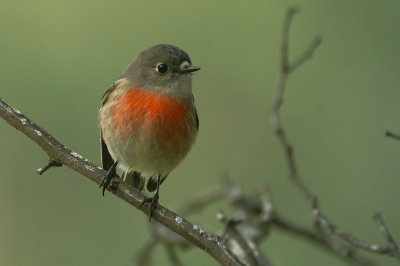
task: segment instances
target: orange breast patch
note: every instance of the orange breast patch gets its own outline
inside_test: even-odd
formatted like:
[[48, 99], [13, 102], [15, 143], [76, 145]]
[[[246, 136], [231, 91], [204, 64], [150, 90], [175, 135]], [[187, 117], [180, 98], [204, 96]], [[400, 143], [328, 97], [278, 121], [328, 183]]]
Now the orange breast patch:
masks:
[[188, 116], [190, 113], [190, 109], [186, 103], [182, 101], [167, 95], [161, 93], [145, 90], [139, 87], [133, 87], [117, 99], [117, 103], [113, 109], [113, 119], [116, 130], [119, 130], [123, 137], [128, 137], [134, 131], [139, 129], [144, 130], [149, 130], [149, 134], [153, 134], [157, 137], [169, 142], [173, 142], [184, 136], [189, 121]]

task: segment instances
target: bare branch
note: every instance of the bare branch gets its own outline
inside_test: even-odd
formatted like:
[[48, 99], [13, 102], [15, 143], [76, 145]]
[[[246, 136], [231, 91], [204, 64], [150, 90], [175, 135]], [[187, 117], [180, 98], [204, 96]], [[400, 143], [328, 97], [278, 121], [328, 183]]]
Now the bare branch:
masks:
[[248, 265], [257, 266], [272, 266], [272, 264], [263, 254], [258, 248], [256, 244], [250, 239], [245, 237], [236, 227], [242, 221], [227, 218], [221, 210], [217, 215], [218, 219], [226, 225], [226, 230], [223, 238], [231, 250], [240, 250], [239, 254], [237, 254], [239, 258], [248, 263]]
[[267, 223], [268, 223], [272, 220], [275, 213], [274, 214], [274, 209], [273, 205], [272, 198], [271, 194], [267, 186], [261, 188], [260, 193], [261, 203], [261, 207], [260, 220], [261, 220], [260, 224]]
[[[355, 247], [371, 252], [379, 254], [388, 254], [398, 259], [399, 255], [396, 244], [394, 247], [389, 246], [387, 247], [382, 247], [374, 244], [370, 244], [344, 231], [334, 224], [322, 214], [318, 207], [314, 209], [316, 219], [322, 224], [328, 228], [331, 232], [351, 244]], [[386, 226], [384, 230], [387, 230]]]
[[310, 229], [293, 223], [282, 217], [281, 215], [275, 214], [275, 215], [271, 223], [279, 229], [301, 238], [303, 238], [312, 243], [325, 250], [334, 254], [338, 255], [344, 259], [349, 263], [357, 265], [366, 265], [370, 266], [377, 265], [372, 261], [357, 255], [354, 249], [343, 247], [330, 239], [331, 238], [326, 239], [319, 231], [310, 230]]
[[305, 53], [301, 55], [297, 61], [295, 68], [290, 67], [288, 55], [289, 53], [289, 44], [288, 44], [290, 28], [290, 23], [293, 17], [299, 10], [297, 7], [290, 7], [287, 11], [282, 30], [281, 51], [281, 68], [278, 81], [278, 84], [275, 90], [276, 91], [275, 98], [271, 112], [271, 121], [277, 136], [284, 150], [286, 159], [290, 173], [291, 178], [299, 188], [309, 202], [313, 201], [313, 195], [305, 185], [298, 173], [297, 167], [294, 156], [293, 147], [290, 145], [285, 132], [281, 124], [279, 112], [283, 102], [283, 95], [288, 76], [290, 72], [298, 67], [308, 59], [310, 58], [314, 51], [322, 41], [321, 37], [316, 38], [316, 40]]
[[389, 230], [384, 222], [382, 217], [380, 213], [375, 213], [373, 217], [374, 219], [377, 223], [381, 231], [389, 245], [387, 249], [390, 251], [387, 253], [393, 256], [397, 259], [400, 260], [400, 254], [397, 243], [396, 243]]
[[289, 65], [290, 67], [289, 69], [291, 72], [295, 70], [305, 62], [311, 58], [319, 45], [321, 44], [322, 40], [322, 36], [316, 36], [312, 42], [310, 44], [307, 50]]
[[[59, 142], [51, 135], [17, 110], [0, 98], [0, 116], [8, 123], [26, 135], [46, 152], [51, 159], [60, 163], [70, 168], [87, 177], [96, 183], [100, 184], [106, 173], [105, 171], [77, 153], [72, 151]], [[243, 265], [220, 241], [220, 237], [199, 229], [196, 225], [192, 224], [166, 208], [159, 204], [156, 209], [154, 215], [154, 219], [188, 240], [188, 241], [206, 251], [223, 265]], [[116, 196], [122, 199], [148, 215], [149, 211], [149, 205], [144, 205], [142, 209], [140, 206], [145, 197], [138, 191], [124, 182], [120, 181], [114, 181], [112, 186], [113, 188], [111, 192]]]
[[184, 202], [182, 206], [180, 206], [177, 210], [178, 213], [182, 214], [182, 216], [188, 215], [201, 209], [213, 202], [214, 202], [226, 196], [231, 186], [231, 184], [223, 182], [219, 185], [210, 188], [190, 198]]
[[289, 32], [291, 21], [294, 15], [300, 11], [299, 7], [294, 6], [288, 8], [287, 11], [285, 19], [283, 23], [282, 33], [281, 38], [281, 72], [289, 72]]
[[[397, 246], [381, 247], [377, 245], [370, 244], [357, 238], [350, 234], [345, 232], [331, 222], [324, 216], [319, 208], [318, 203], [316, 198], [305, 184], [299, 174], [292, 146], [290, 145], [280, 119], [279, 112], [283, 103], [283, 95], [288, 76], [293, 71], [299, 67], [305, 62], [310, 59], [323, 39], [319, 35], [311, 43], [308, 49], [304, 52], [291, 64], [289, 62], [288, 52], [289, 47], [288, 43], [289, 37], [290, 23], [294, 15], [298, 12], [298, 8], [288, 8], [282, 30], [281, 53], [281, 69], [276, 90], [276, 94], [271, 113], [271, 119], [274, 130], [283, 148], [291, 179], [297, 186], [308, 202], [312, 211], [314, 218], [314, 222], [319, 233], [319, 237], [333, 250], [341, 254], [342, 256], [353, 257], [353, 253], [348, 251], [323, 231], [322, 225], [329, 229], [331, 233], [338, 236], [355, 247], [379, 254], [388, 254], [399, 260]], [[393, 136], [390, 132], [386, 135]], [[388, 240], [390, 244], [394, 242]]]

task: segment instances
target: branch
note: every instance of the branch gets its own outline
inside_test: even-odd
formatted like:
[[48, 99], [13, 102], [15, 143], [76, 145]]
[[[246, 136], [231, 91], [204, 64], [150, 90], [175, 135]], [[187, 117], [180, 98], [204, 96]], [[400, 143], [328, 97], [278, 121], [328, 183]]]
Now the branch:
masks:
[[[85, 176], [99, 185], [104, 177], [106, 172], [79, 154], [70, 150], [58, 141], [51, 135], [17, 110], [8, 104], [0, 97], [0, 116], [8, 123], [23, 133], [42, 148], [48, 155], [50, 159], [68, 167]], [[221, 242], [220, 238], [217, 236], [199, 229], [196, 225], [192, 224], [168, 209], [159, 204], [155, 211], [153, 219], [159, 222], [186, 239], [193, 244], [204, 250], [212, 256], [223, 265], [242, 265], [235, 255], [226, 248]], [[140, 206], [145, 197], [138, 191], [124, 182], [120, 181], [114, 181], [111, 192], [116, 196], [127, 202], [143, 212], [147, 215], [149, 212], [149, 207], [146, 203], [141, 209]]]
[[154, 247], [158, 242], [158, 239], [154, 238], [150, 238], [145, 244], [142, 249], [137, 255], [136, 260], [136, 264], [139, 266], [149, 266], [151, 265], [150, 260], [151, 262], [151, 252]]
[[[321, 213], [320, 209], [316, 205], [313, 210], [315, 216], [314, 219], [319, 222], [325, 226], [334, 234], [349, 243], [356, 247], [373, 253], [382, 254], [386, 254], [393, 257], [399, 261], [400, 261], [400, 254], [397, 245], [393, 245], [394, 242], [392, 238], [390, 239], [393, 241], [388, 241], [388, 246], [380, 246], [375, 244], [371, 244], [356, 237], [351, 234], [344, 231], [340, 228], [332, 223], [328, 218]], [[388, 229], [384, 226], [385, 230], [382, 230], [383, 227], [380, 225], [384, 225], [382, 218], [379, 215], [379, 218], [376, 218], [381, 230], [385, 237], [387, 237], [386, 233], [388, 233]]]
[[293, 17], [299, 10], [298, 8], [292, 7], [288, 8], [282, 31], [281, 52], [281, 68], [277, 87], [276, 88], [276, 93], [275, 98], [271, 112], [271, 121], [277, 136], [284, 150], [290, 173], [291, 178], [299, 188], [308, 201], [312, 201], [314, 197], [307, 187], [306, 187], [298, 173], [297, 167], [293, 152], [293, 147], [290, 145], [285, 132], [281, 124], [279, 113], [281, 107], [283, 103], [283, 95], [288, 76], [290, 72], [296, 69], [303, 63], [310, 59], [315, 50], [322, 41], [322, 37], [317, 37], [313, 42], [309, 49], [304, 54], [300, 56], [294, 68], [290, 65], [288, 57], [289, 51], [289, 44], [288, 46], [290, 23]]
[[390, 249], [397, 250], [398, 250], [398, 247], [396, 243], [384, 222], [382, 217], [380, 213], [376, 213], [373, 217], [374, 219], [377, 223], [382, 233], [385, 237], [387, 241], [389, 244]]
[[374, 262], [363, 257], [357, 255], [354, 249], [343, 247], [335, 242], [333, 242], [329, 239], [324, 238], [318, 231], [311, 230], [305, 227], [295, 224], [291, 222], [279, 215], [275, 214], [274, 218], [272, 220], [272, 224], [279, 229], [283, 231], [291, 234], [297, 237], [302, 238], [314, 244], [328, 252], [338, 255], [344, 259], [350, 264], [363, 265], [367, 265], [372, 266], [376, 265]]
[[387, 136], [385, 137], [390, 137], [395, 139], [400, 140], [400, 135], [394, 133], [388, 130], [387, 130], [385, 134]]
[[250, 195], [243, 193], [238, 187], [232, 186], [230, 195], [232, 204], [236, 212], [236, 217], [242, 221], [236, 225], [236, 229], [240, 231], [251, 247], [254, 242], [256, 247], [260, 246], [262, 240], [266, 238], [271, 230], [275, 228], [282, 230], [295, 236], [309, 241], [319, 247], [343, 259], [349, 264], [374, 266], [374, 262], [357, 254], [355, 249], [340, 245], [324, 233], [301, 226], [284, 218], [274, 210], [272, 195], [266, 187], [262, 187], [259, 192], [259, 200], [254, 199], [254, 192]]
[[[321, 238], [335, 251], [345, 256], [351, 257], [352, 252], [343, 252], [343, 248], [328, 235], [324, 231], [321, 225], [325, 226], [332, 233], [338, 236], [355, 247], [366, 250], [370, 252], [381, 254], [387, 254], [394, 257], [400, 261], [400, 253], [392, 238], [389, 233], [390, 239], [388, 236], [388, 230], [379, 216], [378, 220], [383, 233], [386, 237], [389, 244], [387, 247], [383, 247], [365, 242], [345, 232], [335, 225], [323, 214], [319, 208], [318, 203], [316, 198], [305, 184], [299, 174], [292, 146], [291, 147], [280, 119], [279, 112], [283, 103], [283, 96], [285, 87], [289, 74], [310, 59], [321, 42], [322, 38], [318, 36], [312, 41], [308, 49], [302, 54], [291, 65], [289, 62], [289, 36], [290, 24], [294, 15], [300, 10], [293, 7], [288, 9], [282, 30], [281, 53], [281, 66], [279, 78], [276, 90], [276, 94], [271, 113], [271, 119], [274, 130], [280, 142], [284, 152], [291, 179], [297, 186], [308, 202], [312, 211], [314, 218], [314, 222]], [[387, 132], [388, 136], [399, 137]]]
[[37, 173], [40, 175], [42, 175], [44, 172], [53, 167], [60, 167], [63, 165], [57, 161], [54, 160], [50, 158], [48, 164], [41, 168], [37, 169]]
[[178, 256], [176, 252], [175, 247], [171, 246], [167, 244], [164, 245], [165, 247], [170, 261], [173, 266], [183, 266], [183, 265]]
[[[225, 182], [213, 187], [207, 189], [188, 199], [178, 208], [178, 212], [184, 216], [200, 210], [220, 199], [226, 198], [231, 199], [234, 208], [241, 209], [241, 204], [237, 204], [244, 196], [239, 188], [226, 179]], [[243, 227], [232, 228], [226, 223], [227, 232], [230, 232], [223, 237], [224, 243], [227, 243], [227, 247], [243, 262], [250, 261], [249, 265], [272, 265], [255, 244], [253, 239], [245, 238], [241, 230]], [[176, 248], [186, 249], [192, 247], [189, 242], [166, 227], [158, 222], [151, 223], [151, 229], [152, 235], [150, 241], [154, 241], [163, 243], [166, 246], [168, 255], [172, 264], [179, 263], [179, 259], [176, 253]], [[141, 258], [147, 257], [154, 245], [148, 248], [147, 247], [147, 243], [139, 254], [140, 259]], [[138, 265], [142, 265], [142, 260], [139, 260]], [[239, 201], [237, 195], [241, 195]], [[250, 208], [246, 208], [245, 209], [250, 210]], [[245, 214], [249, 216], [251, 214]], [[256, 260], [257, 264], [254, 263]]]
[[185, 216], [200, 210], [210, 204], [222, 198], [227, 195], [230, 191], [233, 185], [229, 182], [225, 182], [213, 187], [209, 188], [188, 199], [178, 208], [177, 212]]
[[240, 250], [240, 254], [237, 255], [244, 261], [249, 263], [247, 265], [258, 266], [271, 266], [273, 265], [262, 253], [254, 242], [243, 234], [237, 227], [242, 221], [238, 220], [232, 219], [227, 218], [221, 210], [217, 215], [217, 217], [221, 222], [225, 224], [226, 228], [224, 236], [225, 241], [231, 250]]

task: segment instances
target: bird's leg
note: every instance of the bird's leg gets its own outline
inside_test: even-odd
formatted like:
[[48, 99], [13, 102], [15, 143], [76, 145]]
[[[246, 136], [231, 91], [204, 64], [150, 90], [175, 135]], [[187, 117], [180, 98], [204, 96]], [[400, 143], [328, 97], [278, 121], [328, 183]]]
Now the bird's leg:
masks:
[[145, 203], [150, 202], [149, 218], [149, 222], [150, 222], [157, 204], [158, 204], [159, 196], [159, 189], [161, 181], [160, 175], [159, 177], [158, 175], [157, 182], [156, 192], [155, 195], [153, 197], [143, 200], [142, 204], [141, 202], [140, 209], [144, 204]]
[[109, 169], [106, 174], [100, 185], [100, 188], [103, 187], [102, 191], [103, 197], [106, 189], [109, 185], [113, 177], [116, 176], [116, 167], [118, 163], [118, 161], [117, 159]]

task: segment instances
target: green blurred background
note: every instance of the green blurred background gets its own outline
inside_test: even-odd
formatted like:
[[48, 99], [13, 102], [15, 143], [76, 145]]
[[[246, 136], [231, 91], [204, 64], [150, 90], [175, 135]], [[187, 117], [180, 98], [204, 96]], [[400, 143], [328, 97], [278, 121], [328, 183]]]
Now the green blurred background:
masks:
[[[370, 242], [381, 244], [385, 243], [371, 217], [376, 210], [381, 211], [395, 238], [400, 241], [400, 214], [398, 205], [400, 198], [400, 142], [383, 137], [386, 128], [400, 133], [400, 31], [400, 1], [343, 0], [329, 1], [121, 1], [44, 0], [28, 1], [0, 0], [0, 96], [34, 120], [67, 146], [99, 165], [100, 159], [98, 140], [97, 113], [102, 94], [138, 52], [156, 43], [172, 43], [187, 51], [195, 64], [203, 68], [194, 77], [194, 92], [201, 123], [198, 140], [190, 154], [161, 187], [161, 203], [173, 209], [190, 196], [219, 182], [221, 175], [228, 170], [232, 180], [250, 194], [266, 183], [271, 187], [276, 207], [281, 213], [302, 224], [311, 224], [310, 212], [303, 198], [289, 180], [282, 151], [270, 125], [269, 114], [278, 73], [280, 30], [286, 7], [298, 3], [303, 10], [295, 17], [291, 37], [291, 54], [296, 55], [304, 49], [315, 34], [320, 33], [325, 38], [314, 58], [291, 76], [288, 84], [282, 118], [295, 149], [299, 167], [305, 181], [318, 196], [324, 211], [336, 224]], [[26, 137], [0, 119], [0, 265], [132, 265], [135, 255], [149, 237], [147, 218], [142, 213], [108, 193], [103, 197], [95, 184], [66, 167], [51, 170], [39, 177], [35, 171], [47, 162], [47, 155]], [[313, 245], [274, 230], [262, 247], [275, 265], [344, 265], [343, 261]], [[215, 218], [215, 212], [221, 208], [230, 213], [223, 201], [188, 219], [214, 231], [220, 231], [224, 229]], [[217, 265], [204, 251], [193, 249], [179, 254], [185, 265]], [[165, 250], [160, 246], [155, 249], [154, 265], [167, 265]], [[383, 265], [397, 265], [391, 258], [367, 255]]]

